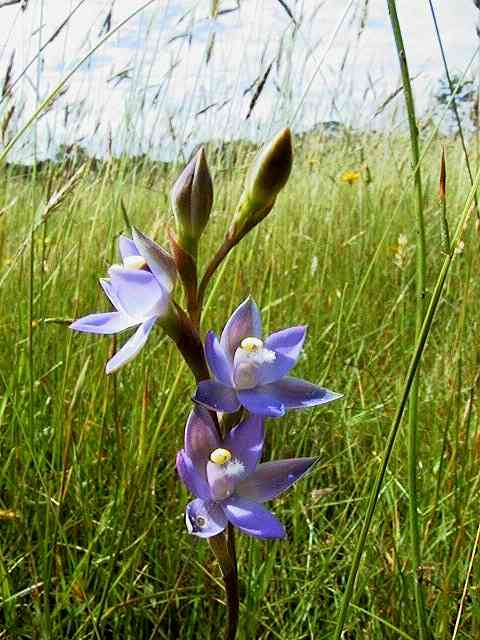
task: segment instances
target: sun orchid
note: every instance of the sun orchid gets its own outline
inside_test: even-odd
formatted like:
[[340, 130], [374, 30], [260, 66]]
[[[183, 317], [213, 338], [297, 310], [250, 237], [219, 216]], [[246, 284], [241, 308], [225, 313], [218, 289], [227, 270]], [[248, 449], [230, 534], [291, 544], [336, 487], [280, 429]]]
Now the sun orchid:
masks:
[[[239, 618], [240, 599], [234, 527], [250, 536], [265, 540], [286, 538], [285, 526], [264, 505], [279, 496], [314, 468], [319, 458], [309, 457], [262, 461], [265, 433], [265, 417], [279, 418], [291, 409], [302, 409], [331, 402], [342, 395], [305, 380], [289, 376], [301, 355], [307, 330], [303, 325], [290, 327], [264, 337], [260, 312], [252, 298], [246, 299], [229, 318], [220, 337], [210, 330], [203, 343], [202, 315], [206, 290], [221, 264], [246, 235], [270, 213], [290, 174], [293, 155], [291, 130], [283, 129], [259, 154], [245, 181], [245, 185], [221, 245], [211, 253], [199, 249], [213, 205], [213, 186], [204, 150], [200, 149], [175, 182], [171, 195], [175, 224], [168, 232], [172, 256], [138, 230], [132, 228], [132, 237], [119, 236], [121, 263], [112, 265], [100, 284], [112, 305], [107, 312], [89, 314], [73, 322], [69, 328], [81, 332], [99, 334], [115, 334], [128, 330], [132, 333], [106, 365], [106, 373], [112, 373], [136, 357], [145, 344], [156, 322], [179, 351], [197, 385], [192, 408], [185, 427], [183, 448], [177, 453], [176, 466], [179, 477], [192, 496], [185, 509], [186, 526], [189, 534], [207, 539], [219, 565], [224, 582], [228, 612], [225, 638], [235, 639]], [[178, 304], [171, 296], [178, 276], [183, 288], [183, 303]], [[199, 255], [207, 259], [203, 275], [200, 270]], [[216, 416], [215, 412], [229, 415]]]
[[153, 241], [134, 228], [133, 240], [121, 235], [119, 239], [119, 248], [123, 264], [111, 266], [108, 272], [109, 278], [100, 278], [100, 284], [116, 311], [88, 315], [73, 322], [69, 327], [77, 331], [98, 334], [115, 334], [130, 328], [138, 327], [135, 333], [107, 363], [106, 372], [112, 373], [135, 357], [144, 345], [156, 321], [167, 316], [170, 311], [170, 298], [176, 277], [176, 269], [172, 257]]
[[308, 472], [316, 462], [317, 458], [300, 458], [279, 460], [258, 464], [262, 454], [264, 435], [263, 417], [251, 416], [233, 428], [224, 438], [220, 438], [210, 415], [203, 407], [196, 406], [190, 415], [186, 426], [184, 448], [177, 454], [177, 469], [181, 479], [191, 493], [198, 497], [187, 505], [186, 512], [187, 529], [192, 534], [206, 539], [223, 531], [229, 522], [242, 531], [252, 536], [265, 539], [284, 538], [286, 534], [282, 524], [262, 503], [277, 497]]
[[200, 382], [194, 398], [195, 401], [213, 410], [229, 413], [239, 410], [242, 405], [252, 414], [273, 417], [283, 416], [287, 409], [298, 409], [327, 403], [341, 397], [341, 395], [301, 379], [291, 377], [287, 375], [297, 362], [302, 349], [306, 334], [306, 326], [296, 326], [272, 334], [263, 342], [261, 338], [261, 318], [256, 303], [249, 297], [237, 308], [228, 321], [222, 333], [220, 341], [212, 331], [207, 334], [205, 345], [205, 355], [214, 379]]

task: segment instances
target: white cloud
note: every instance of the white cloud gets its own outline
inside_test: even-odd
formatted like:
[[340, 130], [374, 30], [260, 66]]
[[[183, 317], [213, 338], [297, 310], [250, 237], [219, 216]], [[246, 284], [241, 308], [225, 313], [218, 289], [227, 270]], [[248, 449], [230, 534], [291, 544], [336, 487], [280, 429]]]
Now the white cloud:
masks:
[[[286, 0], [300, 25], [296, 30], [286, 12], [276, 0], [242, 0], [240, 10], [226, 13], [214, 20], [209, 16], [210, 0], [162, 0], [151, 5], [116, 34], [72, 77], [66, 94], [38, 125], [40, 154], [49, 154], [47, 143], [80, 140], [98, 152], [105, 152], [109, 130], [113, 132], [117, 152], [123, 148], [138, 152], [145, 149], [159, 156], [174, 154], [182, 144], [189, 147], [209, 137], [264, 136], [295, 119], [296, 126], [303, 129], [323, 119], [335, 119], [360, 125], [368, 122], [385, 97], [399, 85], [400, 78], [385, 0], [370, 0], [367, 22], [360, 39], [358, 33], [363, 0]], [[39, 100], [45, 97], [96, 41], [111, 7], [113, 27], [145, 3], [139, 0], [86, 0], [59, 36], [45, 49], [39, 80]], [[15, 49], [14, 80], [39, 49], [39, 42], [45, 42], [77, 4], [79, 0], [32, 2], [24, 13], [16, 6], [0, 9], [1, 72], [6, 70], [11, 51]], [[419, 77], [414, 82], [418, 110], [426, 109], [432, 85], [444, 74], [427, 1], [403, 0], [398, 5], [411, 75]], [[480, 41], [474, 29], [480, 14], [471, 0], [435, 1], [435, 7], [451, 70], [463, 71]], [[25, 102], [25, 117], [35, 109], [38, 66], [36, 62], [15, 90], [15, 100]], [[271, 62], [272, 70], [249, 120], [245, 119], [255, 88], [245, 93], [264, 73]], [[235, 8], [236, 0], [221, 0], [220, 9]], [[213, 37], [214, 41], [208, 65], [205, 58]], [[64, 127], [66, 109], [70, 113]]]

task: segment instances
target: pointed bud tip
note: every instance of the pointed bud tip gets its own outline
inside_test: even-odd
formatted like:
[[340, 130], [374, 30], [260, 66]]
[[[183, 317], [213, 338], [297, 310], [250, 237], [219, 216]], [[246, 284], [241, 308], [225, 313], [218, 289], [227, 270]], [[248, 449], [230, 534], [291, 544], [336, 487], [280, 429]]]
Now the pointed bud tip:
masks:
[[263, 149], [257, 158], [247, 182], [247, 186], [250, 192], [250, 196], [253, 201], [265, 205], [272, 203], [280, 191], [285, 185], [291, 172], [293, 157], [292, 135], [289, 128], [285, 128], [278, 133]]
[[271, 143], [279, 148], [283, 147], [283, 152], [290, 152], [292, 155], [293, 153], [292, 134], [290, 129], [288, 127], [281, 130], [275, 137]]
[[198, 164], [201, 162], [207, 164], [205, 149], [202, 145], [198, 150], [196, 154], [196, 163]]
[[213, 184], [210, 172], [204, 147], [200, 147], [194, 159], [195, 161], [195, 166], [193, 184], [194, 190], [198, 191], [203, 195], [203, 199], [207, 201], [204, 205], [208, 205], [211, 209], [213, 198]]
[[293, 148], [291, 131], [289, 128], [285, 128], [279, 132], [265, 148], [265, 159], [268, 159], [282, 169], [284, 174], [286, 174], [285, 183], [289, 175], [291, 168], [293, 157]]

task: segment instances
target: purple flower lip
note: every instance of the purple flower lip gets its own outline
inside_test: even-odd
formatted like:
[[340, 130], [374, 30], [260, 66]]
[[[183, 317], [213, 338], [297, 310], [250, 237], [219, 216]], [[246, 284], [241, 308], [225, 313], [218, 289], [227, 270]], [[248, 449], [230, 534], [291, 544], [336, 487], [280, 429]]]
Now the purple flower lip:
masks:
[[296, 326], [271, 334], [265, 341], [261, 340], [261, 318], [256, 303], [250, 297], [237, 308], [228, 321], [222, 333], [220, 342], [213, 332], [208, 332], [205, 343], [205, 354], [213, 379], [200, 382], [193, 400], [211, 410], [229, 413], [237, 411], [243, 405], [251, 414], [269, 417], [282, 417], [288, 409], [299, 409], [327, 403], [342, 397], [342, 395], [303, 380], [287, 375], [297, 362], [301, 352], [306, 335], [306, 326]]
[[261, 504], [278, 496], [313, 468], [318, 458], [300, 458], [274, 461], [258, 464], [262, 454], [264, 435], [263, 418], [253, 415], [232, 429], [222, 441], [207, 410], [197, 405], [190, 415], [186, 426], [184, 447], [177, 455], [177, 470], [183, 483], [197, 497], [186, 506], [186, 525], [189, 533], [206, 539], [223, 531], [229, 522], [247, 534], [263, 539], [284, 538], [286, 533], [282, 523]]
[[135, 333], [107, 363], [106, 372], [112, 373], [135, 357], [147, 341], [150, 332], [157, 320], [166, 316], [170, 309], [170, 296], [174, 286], [176, 277], [176, 269], [173, 259], [158, 245], [139, 231], [133, 229], [133, 240], [124, 236], [119, 237], [119, 247], [123, 265], [111, 265], [108, 273], [109, 277], [100, 279], [100, 283], [115, 310], [111, 312], [92, 314], [79, 319], [71, 324], [70, 328], [82, 332], [100, 334], [115, 334], [134, 327], [138, 327]]

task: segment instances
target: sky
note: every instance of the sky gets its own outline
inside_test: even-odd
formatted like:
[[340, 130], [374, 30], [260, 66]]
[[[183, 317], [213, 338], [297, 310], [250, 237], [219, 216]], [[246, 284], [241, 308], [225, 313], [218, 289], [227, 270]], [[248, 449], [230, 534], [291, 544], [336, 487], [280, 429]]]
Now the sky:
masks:
[[[76, 70], [62, 95], [12, 153], [12, 158], [25, 161], [54, 155], [60, 144], [81, 144], [100, 157], [110, 153], [148, 153], [156, 158], [170, 159], [207, 140], [246, 137], [258, 140], [267, 138], [284, 125], [305, 131], [322, 121], [334, 120], [355, 127], [397, 127], [404, 121], [402, 96], [392, 100], [380, 115], [374, 115], [401, 82], [385, 0], [285, 0], [294, 20], [278, 0], [153, 0], [30, 0], [23, 11], [20, 4], [2, 7], [0, 2], [0, 73], [3, 78], [14, 51], [12, 73], [13, 91], [1, 104], [1, 118], [14, 103], [15, 109], [6, 136], [11, 135], [103, 36], [138, 11]], [[398, 0], [397, 4], [414, 88], [417, 110], [422, 114], [429, 108], [443, 70], [428, 0]], [[476, 30], [480, 15], [472, 0], [432, 0], [451, 71], [478, 76], [477, 49], [480, 43]], [[36, 54], [71, 14], [70, 19], [40, 56]], [[251, 110], [252, 100], [264, 75], [265, 85]], [[211, 17], [215, 3], [219, 14]]]

